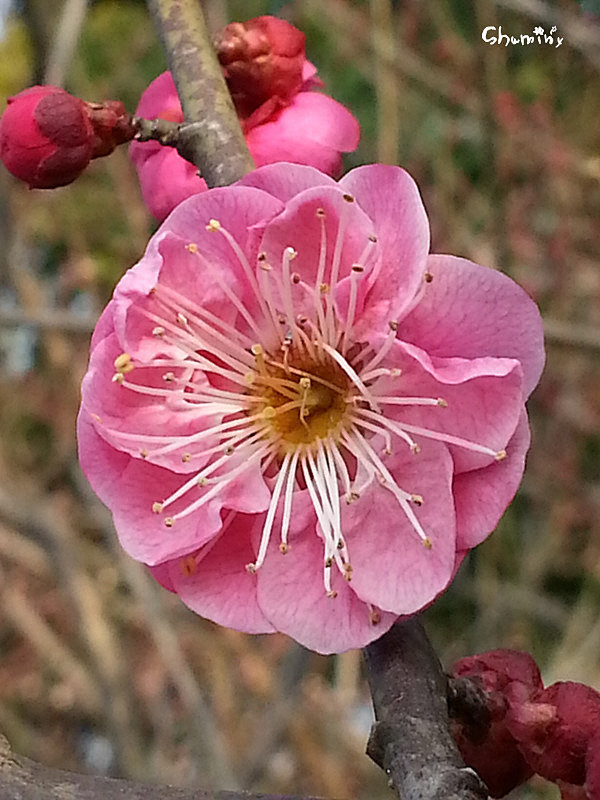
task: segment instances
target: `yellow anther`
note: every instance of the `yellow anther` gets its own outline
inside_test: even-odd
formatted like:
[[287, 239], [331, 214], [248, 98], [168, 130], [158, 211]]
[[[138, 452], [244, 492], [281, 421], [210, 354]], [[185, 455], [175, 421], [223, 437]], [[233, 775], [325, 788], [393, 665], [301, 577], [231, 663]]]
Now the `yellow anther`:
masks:
[[325, 294], [329, 292], [330, 288], [329, 284], [327, 283], [321, 283], [319, 289], [322, 294]]
[[360, 498], [360, 494], [356, 491], [352, 491], [347, 495], [346, 500], [347, 504], [350, 504], [354, 502]]
[[118, 372], [119, 373], [115, 373], [112, 377], [112, 381], [118, 383], [118, 384], [122, 384], [124, 380], [124, 376], [122, 373]]
[[372, 609], [369, 614], [369, 620], [372, 625], [375, 626], [379, 624], [381, 620], [381, 612], [377, 609]]
[[126, 353], [123, 353], [114, 360], [114, 366], [116, 371], [120, 373], [125, 374], [131, 372], [134, 368], [131, 358], [130, 354]]
[[199, 250], [198, 245], [195, 243], [188, 243], [185, 247], [186, 250], [193, 254], [197, 254]]
[[391, 369], [390, 370], [390, 377], [399, 377], [402, 373], [402, 369], [398, 368], [393, 368]]
[[310, 389], [311, 385], [311, 381], [309, 377], [308, 376], [304, 376], [299, 379], [299, 385], [300, 385], [302, 389], [306, 390]]
[[221, 226], [220, 222], [218, 220], [214, 219], [210, 219], [208, 224], [206, 226], [207, 231], [212, 232], [216, 232], [220, 230]]
[[276, 414], [276, 409], [272, 406], [266, 406], [263, 410], [262, 414], [264, 419], [271, 419], [275, 418]]
[[157, 327], [153, 328], [152, 333], [153, 335], [159, 337], [164, 335], [165, 331], [164, 327], [160, 326], [155, 326]]
[[197, 573], [197, 565], [196, 561], [194, 557], [190, 555], [180, 559], [179, 565], [180, 564], [181, 573], [186, 577], [190, 577]]
[[425, 549], [430, 550], [432, 549], [433, 545], [432, 541], [427, 536], [426, 538], [422, 540], [422, 543], [425, 548]]
[[423, 498], [421, 495], [417, 494], [412, 494], [410, 500], [418, 506], [422, 506], [423, 504]]
[[152, 506], [152, 511], [157, 514], [161, 513], [163, 508], [163, 504], [159, 502], [155, 502]]
[[148, 454], [148, 451], [144, 448], [140, 450], [140, 457], [144, 459], [147, 458]]
[[411, 452], [414, 454], [418, 454], [422, 451], [420, 447], [417, 443], [413, 443], [410, 447]]
[[98, 424], [102, 424], [102, 419], [99, 415], [95, 413], [91, 413], [91, 416]]
[[449, 406], [448, 405], [447, 401], [442, 398], [437, 398], [436, 405], [437, 403], [437, 406], [445, 408]]
[[164, 523], [166, 527], [173, 527], [175, 521], [174, 518], [170, 517], [166, 517], [168, 518], [165, 518]]
[[288, 544], [282, 542], [279, 546], [280, 552], [284, 555], [288, 553], [290, 548]]
[[494, 457], [496, 461], [500, 461], [504, 460], [507, 456], [507, 451], [503, 449], [497, 452]]
[[256, 374], [253, 372], [249, 372], [244, 375], [244, 381], [247, 385], [251, 385], [255, 382]]
[[176, 318], [178, 323], [184, 326], [188, 326], [188, 320], [186, 316], [183, 313], [179, 312]]
[[199, 487], [203, 487], [207, 484], [208, 480], [205, 476], [199, 476], [197, 479], [197, 484]]
[[291, 246], [289, 246], [285, 248], [285, 252], [287, 255], [290, 261], [294, 260], [298, 254], [298, 252]]
[[181, 459], [183, 463], [186, 463], [190, 461], [192, 457], [191, 453], [187, 452], [183, 454], [182, 453]]
[[248, 563], [245, 568], [248, 573], [252, 575], [256, 573], [257, 572], [257, 568], [255, 563]]

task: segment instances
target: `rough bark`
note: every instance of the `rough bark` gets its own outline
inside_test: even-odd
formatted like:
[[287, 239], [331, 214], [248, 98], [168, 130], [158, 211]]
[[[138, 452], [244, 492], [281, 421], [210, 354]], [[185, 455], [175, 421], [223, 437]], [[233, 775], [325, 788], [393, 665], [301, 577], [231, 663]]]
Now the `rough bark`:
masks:
[[246, 146], [233, 104], [205, 24], [199, 0], [148, 0], [148, 4], [163, 44], [170, 69], [173, 75], [187, 124], [180, 130], [178, 150], [185, 158], [195, 164], [209, 187], [222, 186], [232, 183], [254, 168], [254, 163]]
[[447, 681], [434, 651], [418, 618], [414, 617], [397, 622], [385, 635], [365, 648], [366, 665], [376, 718], [367, 747], [367, 754], [385, 770], [402, 800], [488, 800], [488, 791], [474, 771], [464, 765], [449, 729], [447, 694]]
[[98, 776], [77, 774], [46, 767], [26, 758], [13, 754], [7, 740], [0, 734], [0, 800], [147, 800], [319, 800], [313, 797], [265, 794], [251, 794], [239, 792], [217, 791], [204, 791], [200, 789], [180, 788], [158, 785], [153, 785]]

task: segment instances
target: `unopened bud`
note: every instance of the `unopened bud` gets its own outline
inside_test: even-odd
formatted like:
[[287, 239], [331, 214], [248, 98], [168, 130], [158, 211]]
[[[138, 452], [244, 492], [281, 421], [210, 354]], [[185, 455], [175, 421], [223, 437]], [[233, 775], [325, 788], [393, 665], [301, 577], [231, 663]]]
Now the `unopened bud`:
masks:
[[303, 82], [303, 66], [305, 59], [305, 35], [287, 21], [270, 16], [262, 16], [243, 22], [231, 23], [216, 35], [214, 42], [218, 57], [239, 116], [245, 120], [267, 102], [266, 119], [276, 108], [286, 106], [300, 89]]
[[8, 106], [0, 120], [0, 158], [10, 172], [33, 188], [53, 188], [69, 184], [81, 174], [93, 158], [109, 154], [116, 145], [133, 139], [135, 131], [122, 103], [115, 101], [104, 103], [87, 103], [58, 87], [50, 86], [33, 86], [8, 99]]

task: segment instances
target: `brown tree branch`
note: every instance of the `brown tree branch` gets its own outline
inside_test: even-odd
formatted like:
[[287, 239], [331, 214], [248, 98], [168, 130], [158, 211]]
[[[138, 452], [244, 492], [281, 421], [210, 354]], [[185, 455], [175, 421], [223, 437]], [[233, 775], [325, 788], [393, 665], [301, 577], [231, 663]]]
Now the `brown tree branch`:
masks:
[[376, 719], [367, 748], [368, 755], [385, 770], [402, 800], [488, 800], [487, 789], [472, 769], [465, 767], [449, 730], [447, 695], [447, 682], [435, 653], [418, 618], [414, 617], [398, 622], [382, 637], [368, 646], [364, 652]]
[[204, 791], [196, 789], [159, 786], [98, 776], [77, 774], [46, 767], [26, 758], [13, 754], [7, 740], [0, 734], [0, 799], [5, 800], [79, 800], [319, 800], [313, 797], [287, 796], [268, 794], [253, 794], [223, 791]]
[[180, 130], [178, 152], [198, 167], [201, 175], [210, 187], [227, 185], [236, 181], [255, 166], [246, 145], [230, 95], [206, 27], [199, 0], [148, 0], [148, 4], [164, 47], [182, 106], [187, 125]]

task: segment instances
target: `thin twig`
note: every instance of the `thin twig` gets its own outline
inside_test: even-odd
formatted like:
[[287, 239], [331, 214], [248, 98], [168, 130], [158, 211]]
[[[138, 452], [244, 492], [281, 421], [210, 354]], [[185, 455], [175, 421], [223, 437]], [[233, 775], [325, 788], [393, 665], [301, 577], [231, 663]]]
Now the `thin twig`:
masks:
[[[196, 165], [209, 187], [222, 186], [233, 183], [255, 167], [245, 143], [235, 110], [206, 27], [200, 3], [196, 0], [148, 0], [148, 4], [164, 47], [182, 106], [185, 119], [189, 124], [181, 131], [178, 151], [187, 150], [186, 158]], [[181, 143], [183, 135], [186, 141]]]

